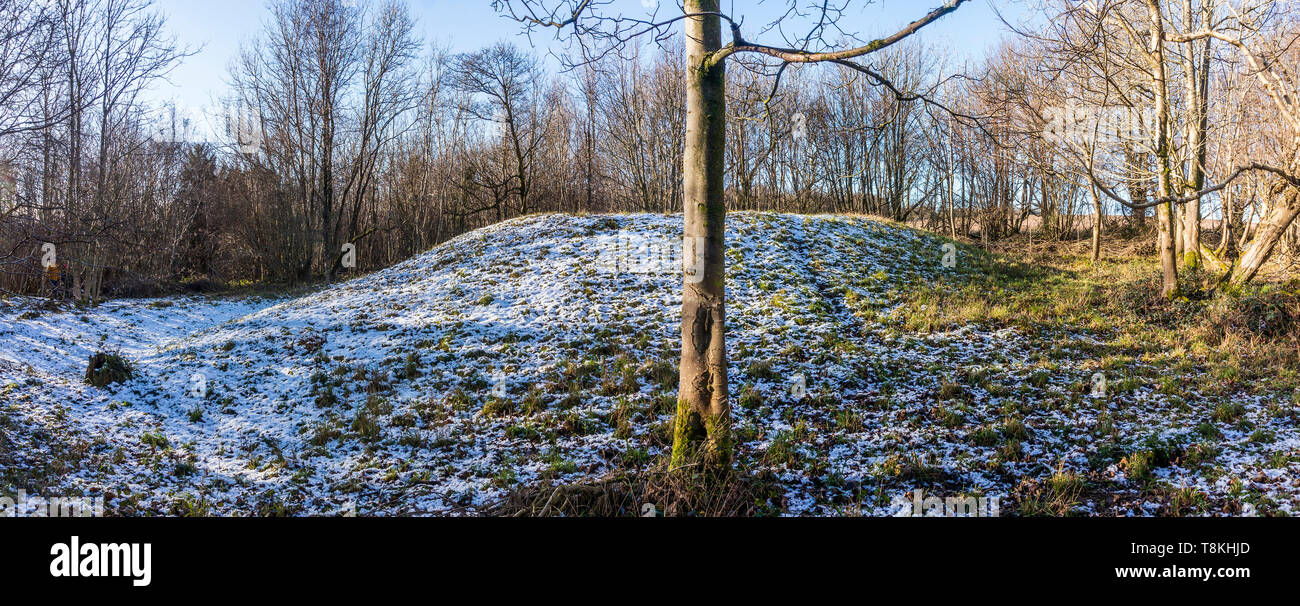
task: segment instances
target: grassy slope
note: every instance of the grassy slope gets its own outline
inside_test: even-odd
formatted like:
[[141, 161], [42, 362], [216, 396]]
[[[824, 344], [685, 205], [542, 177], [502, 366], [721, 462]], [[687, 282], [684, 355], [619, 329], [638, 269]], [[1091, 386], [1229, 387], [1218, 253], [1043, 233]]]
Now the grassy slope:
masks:
[[[741, 468], [777, 489], [758, 512], [893, 515], [912, 492], [1000, 496], [1004, 514], [1240, 514], [1246, 502], [1262, 513], [1290, 513], [1298, 490], [1291, 478], [1298, 466], [1294, 371], [1277, 336], [1265, 340], [1234, 324], [1231, 305], [1210, 313], [1218, 329], [1198, 328], [1200, 303], [1152, 304], [1138, 261], [1112, 262], [1095, 271], [1070, 258], [1005, 260], [962, 247], [956, 268], [944, 269], [941, 238], [861, 218], [738, 213], [729, 217], [729, 338]], [[3, 469], [10, 487], [32, 486], [37, 469], [57, 468], [53, 489], [110, 493], [109, 509], [119, 513], [339, 513], [354, 504], [364, 514], [483, 512], [521, 488], [577, 483], [653, 469], [667, 450], [674, 397], [679, 279], [670, 272], [610, 273], [593, 261], [621, 229], [674, 239], [680, 220], [653, 216], [585, 217], [546, 216], [516, 220], [468, 235], [393, 268], [191, 335], [137, 361], [142, 378], [108, 393], [85, 388], [64, 368], [32, 384], [13, 370], [0, 370], [9, 439], [30, 450], [22, 463]], [[185, 394], [192, 374], [203, 373], [211, 387], [202, 401]], [[1106, 378], [1106, 396], [1091, 395], [1096, 374]], [[809, 394], [796, 398], [789, 387], [800, 375]]]

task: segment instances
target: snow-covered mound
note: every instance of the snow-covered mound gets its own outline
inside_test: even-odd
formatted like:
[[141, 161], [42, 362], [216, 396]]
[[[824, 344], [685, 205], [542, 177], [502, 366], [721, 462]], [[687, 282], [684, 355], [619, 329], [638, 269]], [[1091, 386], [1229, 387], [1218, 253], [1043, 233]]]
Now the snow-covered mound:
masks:
[[[667, 450], [675, 399], [681, 277], [671, 253], [682, 236], [680, 216], [544, 216], [517, 219], [471, 233], [388, 269], [290, 301], [154, 301], [108, 304], [92, 311], [22, 316], [22, 307], [0, 312], [0, 449], [0, 489], [37, 489], [49, 495], [104, 495], [110, 513], [359, 515], [472, 513], [484, 510], [519, 486], [578, 482], [648, 464]], [[786, 513], [899, 512], [899, 497], [917, 486], [954, 495], [1006, 495], [1021, 481], [1065, 469], [1097, 469], [1092, 430], [1101, 422], [1170, 436], [1187, 432], [1150, 390], [1135, 389], [1127, 398], [1150, 409], [1108, 414], [1106, 402], [1076, 406], [1078, 386], [1093, 374], [1085, 335], [1052, 350], [1060, 357], [1043, 380], [1042, 345], [1017, 331], [968, 328], [944, 334], [909, 335], [887, 327], [899, 291], [961, 276], [964, 264], [945, 268], [945, 239], [864, 218], [738, 213], [728, 216], [728, 332], [740, 459], [746, 469], [776, 473], [787, 494]], [[135, 380], [100, 390], [81, 382], [87, 355], [117, 349], [136, 367]], [[1193, 474], [1188, 481], [1218, 495], [1228, 488]], [[1234, 464], [1249, 467], [1266, 455], [1241, 452]], [[1104, 514], [1107, 504], [1086, 502], [1085, 509]], [[1124, 486], [1123, 472], [1111, 467], [1111, 481]], [[1005, 439], [1013, 434], [1017, 452], [1007, 455]], [[985, 428], [999, 440], [970, 437]], [[1133, 429], [1130, 444], [1149, 437]]]

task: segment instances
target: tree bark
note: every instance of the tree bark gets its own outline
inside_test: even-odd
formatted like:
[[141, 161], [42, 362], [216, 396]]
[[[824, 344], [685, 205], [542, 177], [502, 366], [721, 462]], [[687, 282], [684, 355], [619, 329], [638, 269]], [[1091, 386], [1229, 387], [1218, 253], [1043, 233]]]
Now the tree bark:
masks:
[[1099, 260], [1101, 244], [1101, 234], [1103, 222], [1103, 207], [1102, 202], [1095, 185], [1090, 190], [1093, 203], [1094, 215], [1094, 221], [1092, 233], [1091, 252], [1091, 260], [1094, 264]]
[[1231, 190], [1225, 190], [1221, 198], [1222, 218], [1220, 222], [1220, 243], [1216, 253], [1222, 258], [1228, 261], [1236, 260], [1235, 240], [1233, 234], [1233, 223], [1236, 212], [1236, 200]]
[[[1209, 78], [1212, 39], [1208, 37], [1202, 41], [1189, 43], [1183, 58], [1184, 85], [1189, 111], [1186, 125], [1187, 163], [1185, 194], [1198, 191], [1205, 186], [1205, 166], [1207, 159], [1207, 145]], [[1201, 264], [1201, 199], [1197, 198], [1188, 202], [1184, 209], [1183, 240], [1184, 264], [1189, 270]], [[1196, 31], [1197, 26], [1194, 22], [1192, 0], [1183, 0], [1184, 27], [1187, 32]], [[1208, 1], [1203, 0], [1200, 4], [1200, 29], [1209, 29], [1212, 9]]]
[[[1164, 23], [1159, 2], [1155, 0], [1147, 0], [1148, 10], [1151, 23], [1150, 33], [1152, 50], [1149, 55], [1152, 71], [1152, 83], [1155, 88], [1155, 110], [1158, 122], [1158, 141], [1156, 153], [1158, 164], [1158, 187], [1162, 198], [1172, 198], [1172, 148], [1170, 132], [1168, 80], [1165, 62]], [[1162, 272], [1162, 295], [1166, 297], [1177, 295], [1177, 262], [1173, 205], [1170, 201], [1157, 205], [1158, 233], [1158, 250]]]
[[712, 60], [712, 53], [721, 48], [721, 21], [717, 14], [720, 0], [686, 0], [685, 13], [696, 15], [685, 20], [685, 39], [687, 54], [687, 128], [684, 153], [684, 276], [681, 332], [682, 340], [679, 393], [671, 465], [675, 469], [697, 462], [714, 469], [729, 465], [731, 457], [731, 423], [725, 339], [724, 237], [726, 212], [724, 195], [725, 103], [725, 62]]
[[1242, 255], [1230, 280], [1234, 285], [1243, 285], [1254, 279], [1264, 264], [1269, 259], [1289, 227], [1300, 213], [1300, 190], [1288, 188], [1283, 199], [1274, 204], [1259, 225], [1251, 244]]

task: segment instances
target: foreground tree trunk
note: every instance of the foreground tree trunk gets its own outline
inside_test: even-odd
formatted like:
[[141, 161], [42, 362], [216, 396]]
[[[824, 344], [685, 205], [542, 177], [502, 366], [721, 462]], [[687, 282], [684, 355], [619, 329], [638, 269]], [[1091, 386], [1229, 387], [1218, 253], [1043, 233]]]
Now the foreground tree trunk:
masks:
[[1158, 233], [1157, 246], [1162, 272], [1162, 288], [1161, 292], [1164, 297], [1174, 297], [1178, 292], [1177, 281], [1176, 244], [1174, 234], [1174, 221], [1172, 203], [1161, 203], [1157, 208]]
[[1184, 208], [1178, 205], [1172, 205], [1173, 235], [1175, 246], [1175, 256], [1179, 259], [1183, 259], [1185, 250], [1185, 226], [1186, 224]]
[[724, 197], [725, 95], [725, 61], [710, 62], [711, 54], [721, 48], [721, 24], [718, 0], [686, 0], [685, 13], [696, 15], [685, 21], [687, 60], [687, 112], [684, 157], [684, 276], [682, 314], [682, 345], [679, 392], [671, 464], [675, 469], [699, 460], [716, 469], [731, 463], [731, 423], [725, 339], [724, 239], [726, 210]]
[[1101, 234], [1103, 223], [1103, 207], [1102, 202], [1095, 185], [1090, 188], [1093, 203], [1094, 215], [1094, 221], [1092, 233], [1091, 250], [1091, 261], [1094, 265], [1099, 259], [1101, 246]]
[[[1164, 24], [1159, 1], [1147, 0], [1150, 22], [1150, 48], [1148, 58], [1150, 63], [1152, 84], [1155, 89], [1154, 99], [1157, 118], [1157, 137], [1158, 185], [1161, 199], [1172, 198], [1172, 149], [1169, 125], [1170, 121], [1168, 83], [1165, 65]], [[1178, 293], [1177, 276], [1177, 261], [1173, 202], [1162, 202], [1157, 207], [1158, 237], [1158, 252], [1162, 269], [1162, 296], [1173, 297]]]
[[1236, 202], [1235, 197], [1229, 189], [1222, 195], [1222, 219], [1220, 225], [1220, 243], [1216, 253], [1223, 259], [1230, 262], [1235, 260], [1237, 256], [1234, 233], [1234, 218], [1236, 214]]
[[[1207, 37], [1203, 41], [1189, 43], [1182, 57], [1185, 93], [1189, 112], [1187, 120], [1185, 140], [1187, 147], [1186, 193], [1200, 191], [1205, 185], [1205, 167], [1208, 151], [1207, 143], [1209, 80], [1212, 38]], [[1202, 217], [1201, 200], [1198, 196], [1184, 206], [1183, 245], [1185, 268], [1192, 269], [1201, 266], [1201, 223]], [[1194, 23], [1192, 0], [1183, 0], [1184, 29], [1189, 32], [1210, 29], [1213, 9], [1209, 0], [1202, 0], [1199, 5], [1199, 24]]]

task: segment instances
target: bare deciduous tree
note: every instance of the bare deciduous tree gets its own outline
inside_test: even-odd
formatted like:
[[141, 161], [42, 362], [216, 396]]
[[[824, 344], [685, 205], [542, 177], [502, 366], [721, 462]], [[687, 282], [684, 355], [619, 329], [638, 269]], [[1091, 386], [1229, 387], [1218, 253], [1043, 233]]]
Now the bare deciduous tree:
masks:
[[[827, 41], [831, 26], [852, 2], [817, 3], [804, 7], [812, 16], [808, 36], [779, 45], [760, 44], [743, 37], [742, 16], [723, 13], [719, 0], [684, 0], [682, 14], [659, 19], [653, 14], [645, 18], [605, 12], [612, 3], [598, 0], [494, 0], [493, 7], [524, 24], [527, 29], [553, 27], [570, 34], [584, 48], [583, 57], [612, 52], [643, 35], [662, 35], [673, 24], [683, 21], [686, 50], [686, 130], [683, 161], [684, 223], [684, 255], [689, 270], [684, 280], [681, 328], [682, 345], [679, 395], [671, 467], [677, 468], [697, 462], [712, 468], [728, 466], [732, 453], [731, 420], [725, 339], [724, 237], [725, 233], [726, 68], [729, 57], [751, 54], [776, 60], [782, 65], [830, 62], [862, 73], [881, 85], [893, 86], [870, 66], [854, 61], [893, 45], [958, 8], [965, 0], [952, 0], [884, 39], [836, 44]], [[783, 20], [801, 12], [799, 1], [793, 0]], [[732, 41], [724, 43], [722, 23], [728, 23]], [[602, 49], [588, 48], [587, 44], [600, 44]]]

